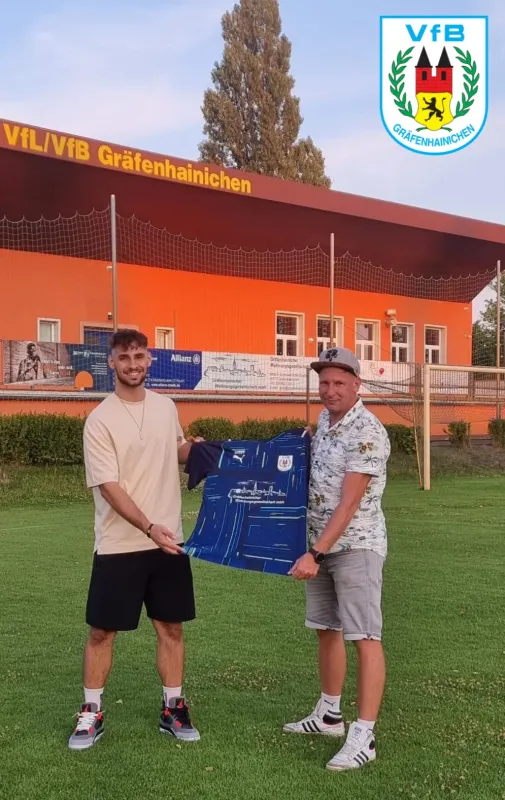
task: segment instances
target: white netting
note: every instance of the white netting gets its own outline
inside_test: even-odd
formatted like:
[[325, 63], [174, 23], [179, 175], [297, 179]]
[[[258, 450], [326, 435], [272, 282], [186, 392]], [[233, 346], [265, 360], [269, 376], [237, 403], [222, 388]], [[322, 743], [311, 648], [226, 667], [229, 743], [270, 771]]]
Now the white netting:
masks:
[[106, 261], [111, 260], [111, 212], [109, 207], [101, 211], [94, 210], [88, 214], [76, 214], [70, 218], [59, 217], [55, 219], [41, 218], [35, 221], [24, 219], [12, 221], [4, 217], [0, 219], [0, 249], [39, 253]]
[[[232, 249], [198, 241], [139, 220], [134, 216], [127, 218], [117, 215], [117, 259], [123, 263], [241, 278], [329, 287], [329, 245], [288, 251], [264, 251]], [[340, 289], [414, 298], [469, 303], [496, 276], [496, 266], [467, 275], [448, 278], [430, 277], [399, 273], [361, 259], [358, 254], [343, 253], [335, 255], [335, 290]], [[108, 261], [111, 257], [110, 208], [85, 215], [77, 214], [69, 218], [9, 221], [5, 217], [0, 220], [0, 248]]]

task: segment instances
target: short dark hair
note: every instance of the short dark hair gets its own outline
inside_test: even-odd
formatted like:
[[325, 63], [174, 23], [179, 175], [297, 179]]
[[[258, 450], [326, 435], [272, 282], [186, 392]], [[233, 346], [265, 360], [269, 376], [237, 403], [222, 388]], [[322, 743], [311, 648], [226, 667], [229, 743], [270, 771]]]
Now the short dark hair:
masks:
[[109, 343], [110, 350], [116, 349], [127, 350], [131, 347], [135, 346], [148, 349], [148, 340], [146, 335], [139, 331], [134, 329], [118, 329], [111, 337]]

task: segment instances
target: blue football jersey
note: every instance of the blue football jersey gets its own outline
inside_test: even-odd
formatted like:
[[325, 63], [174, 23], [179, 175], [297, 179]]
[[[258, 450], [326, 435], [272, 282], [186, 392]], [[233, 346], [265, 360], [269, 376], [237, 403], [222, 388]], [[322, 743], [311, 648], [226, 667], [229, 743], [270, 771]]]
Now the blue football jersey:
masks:
[[266, 441], [223, 441], [215, 468], [208, 472], [203, 493], [203, 501], [194, 530], [185, 547], [187, 554], [213, 563], [262, 572], [286, 574], [295, 561], [306, 551], [306, 523], [310, 461], [310, 437], [297, 430]]

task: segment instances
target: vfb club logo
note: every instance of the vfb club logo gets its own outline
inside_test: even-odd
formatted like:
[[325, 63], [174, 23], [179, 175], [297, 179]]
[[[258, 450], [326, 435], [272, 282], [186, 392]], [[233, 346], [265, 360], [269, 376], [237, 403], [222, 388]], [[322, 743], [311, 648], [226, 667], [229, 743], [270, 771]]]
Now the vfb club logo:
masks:
[[381, 116], [386, 130], [397, 143], [414, 152], [429, 155], [443, 155], [458, 151], [475, 141], [485, 126], [488, 109], [488, 25], [486, 16], [444, 17], [402, 17], [382, 16], [381, 21]]
[[278, 456], [278, 470], [282, 472], [287, 472], [291, 470], [293, 466], [293, 456], [291, 455]]

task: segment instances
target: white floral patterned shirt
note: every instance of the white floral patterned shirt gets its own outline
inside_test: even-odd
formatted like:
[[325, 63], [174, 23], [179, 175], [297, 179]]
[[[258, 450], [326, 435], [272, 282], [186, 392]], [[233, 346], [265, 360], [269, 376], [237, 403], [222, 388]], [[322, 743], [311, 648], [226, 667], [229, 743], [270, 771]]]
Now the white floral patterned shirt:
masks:
[[340, 501], [342, 485], [346, 473], [353, 472], [372, 476], [358, 509], [347, 528], [329, 552], [333, 553], [353, 549], [372, 549], [384, 558], [387, 553], [387, 540], [386, 525], [381, 502], [386, 483], [386, 467], [391, 448], [387, 431], [374, 414], [367, 411], [360, 398], [343, 419], [331, 427], [329, 413], [326, 409], [320, 414], [317, 431], [313, 439], [312, 450], [308, 508], [308, 533], [311, 546], [315, 544]]

